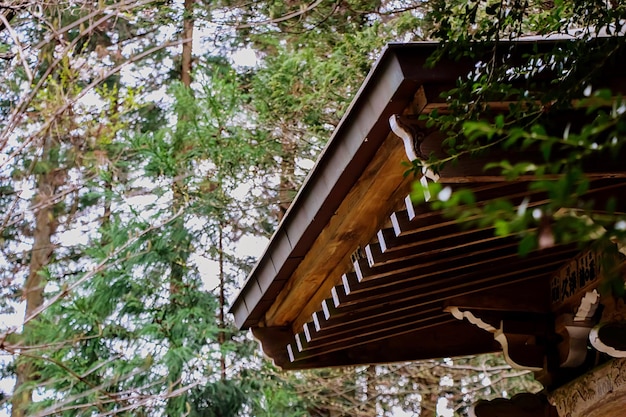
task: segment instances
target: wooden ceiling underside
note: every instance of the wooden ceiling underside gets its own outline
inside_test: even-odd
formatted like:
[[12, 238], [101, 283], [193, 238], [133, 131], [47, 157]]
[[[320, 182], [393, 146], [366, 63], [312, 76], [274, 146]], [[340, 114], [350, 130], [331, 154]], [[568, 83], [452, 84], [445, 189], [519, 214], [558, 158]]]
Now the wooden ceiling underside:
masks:
[[[466, 321], [460, 323], [444, 308], [451, 305], [489, 311], [486, 315], [496, 324], [505, 317], [524, 322], [547, 321], [550, 311], [550, 277], [581, 250], [574, 245], [560, 245], [533, 252], [523, 258], [518, 255], [519, 236], [497, 237], [492, 228], [468, 227], [433, 210], [426, 204], [415, 206], [407, 196], [405, 209], [393, 212], [385, 227], [380, 230], [367, 246], [356, 252], [352, 270], [346, 272], [307, 323], [287, 340], [283, 366], [287, 368], [307, 368], [311, 362], [333, 364], [333, 357], [343, 357], [339, 362], [346, 363], [346, 356], [354, 355], [352, 362], [358, 363], [359, 350], [384, 349], [399, 340], [411, 352], [408, 359], [427, 358], [429, 353], [437, 349], [437, 335], [455, 333], [460, 337], [474, 337], [476, 342], [475, 353], [492, 351], [498, 348], [491, 338], [475, 337], [475, 327]], [[529, 191], [527, 181], [464, 184], [473, 190], [479, 202], [506, 196], [516, 205], [526, 200], [530, 209], [545, 203], [547, 198], [541, 193]], [[592, 190], [583, 198], [598, 202], [598, 209], [603, 208], [608, 195], [624, 195], [626, 184], [622, 179], [597, 179], [592, 182]], [[438, 347], [448, 355], [467, 355], [467, 342], [462, 349]]]
[[[470, 228], [425, 205], [415, 206], [409, 202], [399, 206], [414, 180], [404, 176], [406, 157], [401, 141], [390, 129], [391, 116], [412, 116], [435, 109], [446, 110], [439, 93], [454, 87], [456, 79], [475, 67], [473, 60], [443, 61], [435, 70], [424, 65], [437, 44], [391, 45], [371, 72], [262, 256], [231, 307], [237, 327], [251, 329], [275, 363], [285, 369], [296, 369], [402, 361], [490, 352], [501, 349], [493, 334], [468, 322], [471, 313], [493, 328], [506, 321], [513, 339], [520, 332], [534, 336], [545, 330], [533, 324], [554, 322], [550, 293], [550, 279], [581, 250], [573, 245], [549, 247], [520, 258], [517, 247], [519, 236], [497, 237], [492, 228]], [[452, 188], [471, 187], [480, 203], [504, 196], [516, 205], [528, 203], [528, 211], [549, 201], [547, 195], [527, 190], [532, 177], [508, 181], [498, 172], [485, 172], [485, 163], [506, 159], [511, 162], [544, 162], [540, 152], [528, 149], [514, 152], [493, 150], [488, 156], [461, 157], [457, 164], [448, 164], [441, 170], [438, 182]], [[584, 168], [592, 180], [592, 190], [585, 198], [596, 201], [595, 208], [603, 211], [610, 196], [618, 197], [618, 210], [626, 213], [626, 172], [621, 157], [592, 160]], [[445, 134], [427, 129], [414, 120], [424, 137], [419, 149], [423, 155], [446, 156], [442, 147]], [[624, 91], [623, 65], [610, 64], [599, 83], [613, 88], [614, 92]], [[531, 43], [512, 43], [510, 51], [500, 47], [498, 51], [520, 57], [527, 51], [553, 47], [553, 42]], [[557, 127], [576, 119], [577, 115], [552, 113]], [[469, 312], [461, 322], [450, 312]], [[492, 103], [494, 109], [507, 107], [509, 103]]]

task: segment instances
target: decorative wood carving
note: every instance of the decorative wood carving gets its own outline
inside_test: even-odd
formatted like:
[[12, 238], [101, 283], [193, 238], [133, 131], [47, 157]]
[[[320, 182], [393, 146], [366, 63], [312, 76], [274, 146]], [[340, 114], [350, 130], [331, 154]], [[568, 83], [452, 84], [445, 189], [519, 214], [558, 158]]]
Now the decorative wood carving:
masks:
[[557, 389], [548, 396], [550, 403], [556, 406], [560, 417], [592, 417], [623, 416], [624, 404], [626, 404], [626, 359], [616, 359]]
[[[415, 119], [408, 118], [397, 114], [392, 114], [389, 119], [389, 124], [392, 131], [395, 134], [403, 141], [405, 152], [410, 161], [419, 160], [424, 162], [427, 158], [423, 155], [420, 147], [426, 136], [424, 132], [414, 123]], [[423, 184], [425, 201], [429, 201], [431, 197], [427, 187], [427, 179], [437, 182], [440, 177], [425, 164], [422, 168], [422, 176], [419, 183]]]
[[500, 329], [498, 329], [494, 335], [494, 339], [501, 345], [506, 362], [514, 368], [522, 370], [540, 371], [544, 369], [545, 349], [541, 346], [537, 345], [533, 336], [526, 334], [518, 334], [505, 331], [503, 323]]
[[562, 339], [558, 346], [560, 367], [565, 368], [575, 368], [583, 364], [587, 356], [588, 351], [587, 346], [588, 337], [592, 328], [597, 322], [593, 318], [600, 302], [600, 296], [595, 289], [588, 292], [583, 296], [575, 314], [563, 314], [558, 317], [555, 323], [555, 332], [560, 335]]
[[472, 324], [488, 332], [494, 333], [498, 330], [495, 327], [488, 323], [477, 317], [470, 311], [462, 311], [457, 307], [451, 307], [444, 308], [444, 311], [449, 312], [457, 319], [461, 321], [464, 319], [466, 319]]
[[558, 417], [557, 409], [549, 403], [547, 397], [543, 394], [521, 393], [509, 399], [501, 398], [494, 399], [489, 401], [481, 400], [476, 403], [469, 409], [469, 417]]
[[587, 347], [588, 336], [594, 324], [592, 320], [578, 321], [571, 314], [564, 314], [558, 318], [555, 324], [555, 329], [557, 334], [561, 335], [562, 339], [558, 346], [560, 367], [567, 368], [574, 368], [583, 364], [586, 358], [588, 352]]
[[602, 297], [603, 310], [599, 324], [592, 329], [589, 335], [589, 340], [594, 348], [599, 351], [605, 353], [614, 358], [626, 358], [626, 306], [623, 298], [614, 296], [607, 294]]
[[[553, 276], [551, 283], [551, 291], [552, 311], [569, 313], [573, 312], [574, 306], [579, 305], [581, 298], [597, 286], [600, 278], [600, 262], [596, 253], [588, 250], [577, 256], [557, 271]], [[593, 301], [593, 296], [587, 301]]]
[[389, 123], [392, 131], [403, 141], [406, 154], [410, 161], [427, 159], [422, 153], [420, 147], [425, 137], [424, 132], [414, 123], [412, 119], [394, 113], [389, 119]]
[[594, 315], [600, 302], [600, 296], [596, 289], [592, 290], [594, 291], [587, 292], [583, 298], [582, 297], [581, 303], [577, 310], [576, 314], [573, 319], [574, 322], [582, 322], [590, 320]]
[[601, 323], [593, 328], [589, 334], [589, 339], [593, 347], [597, 350], [615, 358], [626, 358], [626, 321], [614, 321], [612, 322]]
[[541, 325], [537, 325], [532, 322], [501, 320], [499, 328], [495, 327], [476, 315], [474, 311], [462, 310], [455, 306], [447, 306], [444, 311], [451, 313], [456, 319], [461, 320], [467, 319], [472, 324], [484, 330], [494, 334], [494, 339], [501, 345], [505, 359], [513, 368], [524, 370], [539, 371], [544, 370], [545, 354], [545, 347], [536, 344], [536, 335], [541, 334], [546, 332]]

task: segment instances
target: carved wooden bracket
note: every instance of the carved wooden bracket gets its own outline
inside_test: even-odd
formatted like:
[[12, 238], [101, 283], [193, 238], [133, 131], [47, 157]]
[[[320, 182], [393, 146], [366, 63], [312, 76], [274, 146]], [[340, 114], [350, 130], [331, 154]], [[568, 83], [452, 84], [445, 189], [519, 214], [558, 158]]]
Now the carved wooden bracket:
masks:
[[536, 336], [545, 334], [546, 330], [542, 324], [538, 324], [531, 321], [526, 322], [522, 321], [500, 320], [498, 329], [483, 318], [477, 317], [475, 312], [467, 310], [462, 311], [459, 307], [453, 306], [449, 306], [444, 309], [460, 321], [466, 319], [472, 324], [484, 330], [494, 334], [494, 339], [501, 345], [505, 359], [513, 368], [523, 370], [540, 371], [544, 369], [545, 355], [545, 347], [536, 343]]
[[626, 358], [626, 304], [623, 297], [608, 296], [602, 298], [603, 309], [600, 321], [589, 333], [589, 340], [594, 348], [599, 351], [605, 353], [614, 358]]
[[573, 319], [576, 322], [582, 322], [590, 320], [594, 316], [597, 309], [600, 303], [600, 296], [596, 289], [592, 291], [588, 291], [585, 295], [581, 300], [580, 304]]
[[562, 339], [558, 346], [560, 368], [575, 368], [583, 364], [586, 358], [588, 352], [587, 347], [587, 343], [590, 332], [596, 323], [593, 318], [600, 302], [600, 296], [595, 289], [593, 291], [589, 291], [583, 296], [575, 314], [563, 314], [558, 317], [555, 323], [555, 332], [560, 335]]
[[457, 307], [451, 306], [445, 308], [444, 311], [451, 313], [456, 319], [461, 321], [466, 319], [472, 324], [488, 332], [494, 333], [498, 330], [495, 327], [479, 318], [474, 315], [474, 313], [468, 310], [462, 311]]
[[494, 333], [494, 339], [501, 345], [506, 362], [515, 369], [537, 371], [543, 370], [545, 363], [545, 347], [536, 344], [536, 337], [528, 332], [520, 332], [512, 329], [508, 329], [507, 323], [502, 320], [501, 327]]
[[592, 320], [576, 321], [574, 317], [570, 314], [565, 314], [556, 319], [555, 328], [556, 333], [560, 335], [562, 339], [558, 346], [560, 368], [575, 368], [583, 364], [586, 358], [588, 352], [587, 347], [588, 336], [594, 324]]
[[[409, 118], [398, 114], [392, 114], [389, 119], [389, 124], [392, 132], [398, 136], [403, 142], [407, 158], [411, 161], [419, 160], [424, 162], [427, 158], [422, 153], [420, 147], [426, 136], [423, 130], [415, 123], [416, 119]], [[427, 178], [435, 182], [439, 181], [439, 176], [426, 165], [422, 166], [422, 176], [420, 181], [425, 190], [427, 189]], [[425, 191], [425, 201], [430, 200], [430, 194]]]
[[415, 124], [415, 120], [407, 117], [396, 114], [393, 114], [389, 119], [389, 123], [392, 131], [403, 141], [406, 155], [410, 161], [416, 160], [418, 159], [424, 161], [427, 158], [422, 153], [420, 147], [425, 137], [425, 133]]
[[626, 321], [615, 321], [611, 322], [601, 323], [593, 328], [589, 334], [589, 339], [593, 347], [597, 350], [615, 358], [626, 358]]

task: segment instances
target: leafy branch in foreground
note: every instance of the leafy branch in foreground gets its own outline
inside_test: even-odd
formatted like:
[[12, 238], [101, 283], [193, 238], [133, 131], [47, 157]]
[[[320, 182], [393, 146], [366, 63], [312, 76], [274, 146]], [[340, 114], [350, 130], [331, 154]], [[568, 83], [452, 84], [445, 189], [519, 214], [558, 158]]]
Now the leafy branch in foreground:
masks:
[[[626, 42], [622, 35], [626, 13], [625, 5], [573, 4], [559, 1], [549, 4], [542, 2], [492, 2], [478, 1], [464, 6], [457, 2], [438, 2], [429, 16], [434, 23], [434, 35], [447, 39], [430, 60], [434, 66], [440, 58], [453, 59], [468, 57], [478, 64], [456, 83], [455, 89], [442, 93], [448, 104], [448, 112], [435, 111], [423, 117], [429, 127], [436, 127], [447, 133], [444, 145], [447, 155], [431, 156], [425, 161], [415, 161], [412, 170], [420, 174], [423, 165], [438, 173], [446, 167], [474, 157], [486, 162], [483, 175], [519, 184], [527, 189], [527, 198], [494, 198], [482, 201], [475, 191], [459, 186], [416, 183], [412, 195], [417, 202], [424, 202], [424, 196], [435, 196], [432, 207], [459, 221], [463, 227], [491, 228], [496, 236], [518, 236], [520, 255], [558, 244], [596, 245], [603, 247], [609, 258], [616, 259], [613, 252], [623, 248], [626, 237], [626, 216], [620, 208], [620, 196], [614, 195], [608, 199], [596, 198], [591, 186], [601, 180], [610, 181], [606, 175], [611, 166], [618, 166], [623, 155], [626, 138], [626, 102], [620, 93], [605, 85], [606, 71], [624, 53]], [[523, 35], [545, 34], [560, 33], [565, 39], [544, 43], [523, 40]], [[606, 286], [621, 294], [623, 286], [611, 284], [613, 274], [608, 273]], [[611, 183], [603, 186], [610, 191]], [[523, 44], [528, 47], [520, 54]]]

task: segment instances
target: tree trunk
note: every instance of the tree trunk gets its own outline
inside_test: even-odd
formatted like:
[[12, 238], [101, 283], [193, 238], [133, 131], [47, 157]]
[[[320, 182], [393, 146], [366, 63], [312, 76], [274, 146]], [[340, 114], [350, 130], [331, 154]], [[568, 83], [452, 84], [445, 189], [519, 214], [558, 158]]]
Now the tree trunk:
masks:
[[189, 87], [191, 83], [192, 61], [192, 43], [194, 27], [193, 8], [194, 0], [185, 0], [184, 3], [183, 28], [183, 36], [184, 42], [182, 48], [181, 79], [182, 82], [185, 86]]
[[[186, 87], [190, 87], [192, 67], [192, 44], [194, 24], [193, 13], [194, 0], [185, 0], [183, 14], [183, 30], [182, 37], [184, 41], [182, 45], [181, 72], [181, 81]], [[177, 296], [183, 290], [184, 267], [189, 249], [186, 239], [181, 242], [177, 242], [173, 249], [177, 252], [174, 261], [170, 263], [170, 275], [169, 279], [170, 293], [170, 308], [174, 311], [177, 307]], [[184, 163], [178, 168], [179, 172], [172, 182], [172, 211], [175, 216], [183, 206], [186, 192], [184, 179], [186, 174]], [[168, 374], [169, 391], [175, 391], [181, 387], [182, 369], [176, 368], [169, 368]], [[182, 411], [180, 407], [182, 403], [179, 397], [172, 397], [167, 400], [166, 413], [169, 417], [178, 417]], [[172, 228], [185, 228], [183, 217], [179, 217], [172, 222]], [[178, 140], [173, 145], [175, 154], [180, 154], [182, 142]], [[170, 349], [175, 348], [181, 341], [169, 337]]]
[[226, 303], [225, 290], [226, 280], [224, 264], [223, 231], [224, 225], [220, 222], [219, 229], [218, 243], [219, 259], [219, 316], [218, 325], [220, 329], [218, 336], [218, 343], [220, 347], [220, 373], [222, 382], [226, 380], [226, 360], [224, 350], [222, 348], [226, 340], [225, 329], [225, 315]]
[[[58, 186], [65, 180], [62, 170], [52, 170], [37, 177], [37, 193], [33, 202], [35, 209], [35, 228], [33, 238], [33, 244], [31, 249], [28, 275], [23, 288], [23, 297], [26, 303], [25, 310], [25, 318], [29, 318], [43, 305], [45, 282], [42, 276], [43, 270], [49, 263], [53, 249], [51, 239], [57, 229], [57, 222], [54, 216], [53, 205], [49, 201], [54, 195]], [[16, 370], [16, 383], [11, 401], [12, 405], [12, 417], [23, 417], [27, 415], [27, 409], [32, 402], [32, 389], [23, 387], [36, 379], [36, 371], [32, 358], [18, 355]], [[29, 331], [32, 326], [29, 322], [24, 325], [22, 332], [22, 345], [26, 346], [30, 343], [29, 336]], [[50, 146], [46, 144], [43, 151], [42, 159], [48, 161]]]

